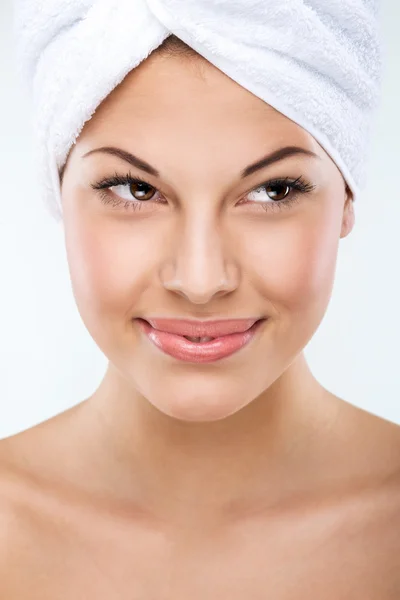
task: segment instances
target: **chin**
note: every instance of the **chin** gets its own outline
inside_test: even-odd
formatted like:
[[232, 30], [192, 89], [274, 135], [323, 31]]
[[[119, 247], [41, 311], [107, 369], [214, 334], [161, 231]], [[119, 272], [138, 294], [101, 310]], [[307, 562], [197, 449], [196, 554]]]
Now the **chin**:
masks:
[[[248, 396], [249, 391], [235, 386], [229, 386], [226, 381], [223, 386], [214, 385], [213, 388], [203, 380], [203, 385], [178, 386], [174, 389], [173, 385], [166, 386], [163, 390], [152, 390], [151, 394], [146, 395], [146, 399], [159, 411], [175, 419], [188, 422], [209, 422], [221, 420], [239, 411], [253, 399]], [[168, 389], [168, 394], [165, 394], [165, 389]]]
[[173, 403], [166, 401], [165, 405], [159, 403], [155, 407], [166, 415], [181, 421], [190, 422], [209, 422], [218, 421], [226, 418], [235, 413], [243, 407], [239, 404], [235, 405], [231, 402], [224, 402], [220, 400], [211, 402], [209, 398], [200, 398], [197, 396], [192, 398], [188, 397], [180, 400], [175, 399]]

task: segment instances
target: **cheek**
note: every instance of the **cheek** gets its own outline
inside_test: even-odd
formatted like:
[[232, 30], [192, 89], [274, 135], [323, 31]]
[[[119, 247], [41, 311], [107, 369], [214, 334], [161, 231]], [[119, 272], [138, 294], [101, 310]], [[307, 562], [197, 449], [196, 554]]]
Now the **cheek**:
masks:
[[327, 214], [325, 218], [295, 218], [286, 222], [276, 223], [267, 234], [252, 243], [252, 262], [258, 265], [258, 280], [263, 289], [263, 294], [275, 307], [277, 311], [301, 312], [314, 311], [318, 306], [325, 310], [331, 294], [334, 278], [339, 238], [339, 231], [336, 225], [337, 217]]
[[66, 228], [66, 232], [73, 231], [73, 236], [65, 236], [71, 280], [77, 305], [84, 320], [88, 323], [94, 315], [107, 314], [108, 319], [114, 314], [117, 321], [121, 322], [121, 314], [127, 313], [134, 305], [146, 284], [151, 268], [151, 256], [146, 250], [148, 246], [145, 235], [139, 228], [129, 227], [128, 223], [114, 222], [110, 219], [101, 221], [94, 219], [90, 222], [81, 218]]

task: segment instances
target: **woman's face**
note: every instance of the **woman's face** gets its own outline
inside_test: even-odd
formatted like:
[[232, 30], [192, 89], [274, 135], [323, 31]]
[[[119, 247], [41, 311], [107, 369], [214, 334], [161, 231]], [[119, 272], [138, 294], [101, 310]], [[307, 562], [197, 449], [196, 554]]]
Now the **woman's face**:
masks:
[[[292, 366], [320, 324], [330, 299], [340, 238], [348, 234], [353, 225], [352, 199], [338, 168], [310, 134], [230, 79], [206, 61], [153, 55], [128, 75], [87, 122], [70, 155], [64, 175], [62, 193], [66, 245], [73, 290], [81, 316], [91, 336], [112, 364], [116, 379], [164, 413], [188, 421], [218, 420], [234, 413], [262, 395]], [[137, 320], [158, 317], [203, 320], [246, 318], [265, 318], [251, 342], [226, 358], [206, 363], [186, 362], [164, 353], [144, 334]], [[243, 174], [246, 167], [287, 146], [298, 147], [317, 156], [300, 152]], [[114, 154], [92, 151], [104, 147], [118, 148], [152, 165], [153, 173]], [[147, 183], [116, 184], [110, 189], [94, 189], [102, 180], [115, 176], [136, 178]], [[285, 178], [304, 187], [298, 190], [284, 182], [274, 184], [272, 180]]]

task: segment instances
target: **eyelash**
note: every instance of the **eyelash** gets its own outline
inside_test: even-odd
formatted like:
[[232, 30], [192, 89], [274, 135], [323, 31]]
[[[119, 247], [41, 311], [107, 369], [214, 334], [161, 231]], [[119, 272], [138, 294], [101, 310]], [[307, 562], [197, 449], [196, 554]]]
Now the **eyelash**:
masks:
[[[156, 191], [158, 191], [154, 186], [144, 179], [134, 177], [128, 172], [124, 177], [116, 172], [114, 176], [106, 178], [96, 183], [91, 184], [91, 188], [99, 192], [100, 199], [103, 204], [111, 204], [115, 207], [123, 204], [125, 210], [140, 208], [140, 205], [149, 202], [160, 202], [160, 200], [154, 200], [150, 199], [145, 201], [133, 199], [132, 201], [114, 198], [109, 195], [109, 188], [114, 186], [136, 184], [144, 183]], [[294, 180], [289, 178], [278, 178], [272, 179], [252, 189], [248, 194], [258, 189], [279, 186], [287, 186], [298, 193], [288, 195], [282, 200], [266, 202], [258, 202], [265, 211], [279, 211], [289, 207], [300, 200], [299, 196], [314, 190], [315, 186], [305, 181], [302, 176]]]

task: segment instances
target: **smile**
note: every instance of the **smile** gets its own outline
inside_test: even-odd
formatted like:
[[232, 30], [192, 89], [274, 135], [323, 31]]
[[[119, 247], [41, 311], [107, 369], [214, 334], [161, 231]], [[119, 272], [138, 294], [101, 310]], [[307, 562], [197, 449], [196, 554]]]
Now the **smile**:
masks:
[[[164, 320], [158, 319], [149, 321], [140, 318], [136, 319], [141, 330], [150, 341], [161, 351], [181, 361], [199, 363], [208, 363], [223, 359], [235, 353], [245, 346], [254, 338], [260, 327], [266, 320], [265, 318], [259, 319], [197, 323], [193, 321]], [[200, 335], [192, 336], [185, 334], [192, 333], [198, 333], [215, 333], [215, 336]]]

